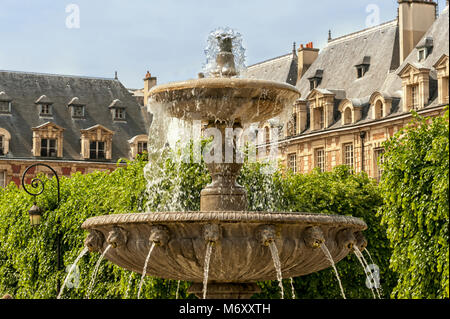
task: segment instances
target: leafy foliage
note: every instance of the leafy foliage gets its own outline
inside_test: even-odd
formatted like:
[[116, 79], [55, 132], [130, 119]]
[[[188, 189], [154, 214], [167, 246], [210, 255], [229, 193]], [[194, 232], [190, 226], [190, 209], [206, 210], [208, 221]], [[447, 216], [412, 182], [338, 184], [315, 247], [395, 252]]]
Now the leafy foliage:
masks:
[[393, 249], [391, 260], [391, 267], [399, 276], [398, 284], [393, 291], [392, 296], [399, 298], [449, 298], [449, 292], [449, 118], [448, 108], [444, 116], [431, 119], [414, 115], [414, 121], [399, 132], [383, 146], [386, 150], [383, 168], [383, 179], [380, 185], [385, 204], [380, 210], [383, 224], [387, 226], [387, 234]]
[[[10, 293], [16, 298], [53, 298], [57, 297], [56, 284], [58, 279], [62, 283], [66, 274], [65, 269], [56, 271], [56, 239], [58, 234], [62, 234], [62, 249], [64, 266], [71, 265], [82, 250], [86, 232], [79, 227], [87, 218], [98, 215], [147, 211], [155, 211], [165, 207], [187, 210], [199, 210], [200, 190], [211, 180], [203, 164], [194, 164], [175, 161], [176, 156], [163, 156], [161, 160], [144, 168], [147, 163], [143, 158], [122, 165], [112, 173], [98, 172], [86, 175], [76, 174], [70, 178], [61, 178], [61, 204], [57, 208], [55, 180], [46, 180], [46, 192], [37, 198], [39, 206], [48, 208], [43, 217], [39, 228], [32, 229], [29, 223], [27, 210], [31, 207], [33, 199], [22, 190], [18, 189], [12, 184], [0, 192], [0, 293]], [[363, 218], [370, 228], [365, 232], [373, 258], [381, 270], [381, 283], [387, 296], [395, 283], [395, 277], [388, 268], [390, 252], [384, 230], [379, 224], [379, 218], [375, 213], [382, 201], [374, 183], [365, 174], [353, 175], [341, 166], [330, 173], [314, 172], [308, 175], [298, 175], [284, 174], [279, 170], [272, 174], [266, 174], [267, 167], [263, 164], [249, 163], [244, 165], [239, 181], [249, 192], [249, 206], [251, 210], [284, 211], [304, 211], [320, 213], [348, 214]], [[140, 276], [103, 261], [98, 272], [96, 283], [90, 298], [136, 298]], [[295, 279], [296, 295], [301, 298], [341, 298], [337, 282], [332, 271], [328, 269], [318, 273]], [[337, 265], [347, 296], [351, 298], [372, 298], [370, 290], [366, 288], [364, 272], [354, 256], [349, 256]], [[63, 298], [84, 298], [99, 254], [86, 254], [79, 262], [79, 289], [65, 289]], [[175, 298], [178, 282], [147, 277], [140, 298]], [[262, 292], [258, 297], [267, 298], [279, 298], [277, 282], [261, 282]], [[186, 293], [189, 283], [180, 282], [179, 298], [194, 298]], [[158, 170], [155, 180], [147, 186], [145, 176]], [[287, 281], [285, 291], [291, 291]], [[177, 200], [174, 206], [175, 192]]]

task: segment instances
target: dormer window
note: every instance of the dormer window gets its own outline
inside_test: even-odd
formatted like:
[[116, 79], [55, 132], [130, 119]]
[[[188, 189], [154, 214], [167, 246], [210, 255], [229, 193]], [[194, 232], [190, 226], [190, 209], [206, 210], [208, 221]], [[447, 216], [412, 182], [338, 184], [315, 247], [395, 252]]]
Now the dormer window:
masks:
[[418, 61], [421, 62], [425, 60], [427, 56], [427, 49], [425, 48], [421, 48], [423, 49], [418, 50]]
[[11, 103], [12, 99], [4, 92], [0, 92], [0, 114], [9, 114], [11, 111]]
[[364, 75], [366, 71], [364, 67], [365, 66], [358, 66], [357, 69], [357, 76], [358, 78], [362, 78]]
[[426, 37], [416, 46], [418, 57], [417, 55], [418, 62], [422, 62], [425, 61], [431, 52], [433, 48], [433, 38], [431, 37]]
[[41, 106], [40, 115], [47, 116], [52, 115], [51, 105], [46, 104], [42, 104]]
[[113, 112], [114, 112], [114, 120], [125, 120], [125, 109], [123, 108], [115, 108]]
[[112, 156], [112, 137], [114, 132], [98, 124], [94, 126], [87, 129], [81, 129], [81, 154], [84, 159], [99, 160], [111, 160]]
[[321, 83], [323, 76], [323, 70], [319, 69], [317, 69], [313, 77], [308, 78], [308, 79], [310, 83], [310, 90], [313, 90], [317, 88]]
[[116, 99], [111, 103], [109, 107], [111, 111], [113, 118], [114, 121], [125, 121], [126, 119], [126, 112], [125, 107], [120, 100]]
[[1, 156], [5, 155], [4, 150], [4, 136], [2, 135], [0, 135], [0, 156]]
[[40, 116], [49, 117], [47, 116], [52, 116], [52, 106], [53, 102], [45, 95], [40, 96], [35, 102], [39, 107]]
[[32, 150], [33, 156], [39, 157], [57, 157], [61, 158], [63, 155], [63, 134], [64, 128], [50, 122], [48, 122], [37, 127], [32, 128], [33, 134], [33, 148]]
[[370, 65], [370, 56], [364, 56], [363, 60], [359, 63], [360, 64], [355, 65], [357, 72], [357, 78], [361, 78], [368, 72]]
[[99, 141], [92, 141], [90, 142], [89, 155], [89, 159], [105, 160], [105, 142]]
[[57, 157], [57, 140], [55, 139], [41, 139], [41, 152], [40, 156], [43, 157]]
[[69, 106], [71, 108], [71, 112], [72, 118], [81, 118], [81, 119], [85, 117], [85, 104], [81, 102], [79, 98], [78, 97], [74, 97], [68, 104], [68, 108]]

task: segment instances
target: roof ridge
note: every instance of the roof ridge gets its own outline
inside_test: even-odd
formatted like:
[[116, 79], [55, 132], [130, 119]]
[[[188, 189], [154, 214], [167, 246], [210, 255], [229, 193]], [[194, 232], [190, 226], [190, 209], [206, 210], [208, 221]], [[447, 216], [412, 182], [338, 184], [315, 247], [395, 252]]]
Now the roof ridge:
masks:
[[344, 41], [342, 40], [347, 40], [355, 38], [357, 36], [376, 31], [383, 28], [395, 23], [396, 25], [397, 23], [397, 19], [396, 19], [368, 28], [364, 29], [354, 32], [329, 40], [328, 44], [327, 46], [331, 44], [335, 44]]
[[106, 80], [116, 80], [113, 78], [100, 77], [88, 76], [75, 75], [59, 74], [46, 73], [36, 72], [23, 71], [5, 70], [0, 70], [0, 73], [8, 73], [27, 74], [33, 75], [48, 76], [53, 76], [77, 78], [89, 79]]

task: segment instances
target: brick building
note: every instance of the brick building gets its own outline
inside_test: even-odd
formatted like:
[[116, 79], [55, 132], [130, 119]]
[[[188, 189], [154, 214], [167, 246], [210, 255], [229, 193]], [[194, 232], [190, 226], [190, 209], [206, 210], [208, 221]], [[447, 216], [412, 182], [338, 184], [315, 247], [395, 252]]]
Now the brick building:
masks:
[[448, 5], [437, 18], [435, 1], [413, 0], [399, 0], [398, 18], [392, 21], [347, 35], [333, 39], [330, 32], [327, 45], [321, 50], [315, 48], [311, 42], [286, 55], [250, 66], [244, 76], [254, 78], [287, 82], [297, 87], [302, 94], [293, 107], [292, 115], [284, 120], [270, 121], [262, 126], [269, 132], [268, 128], [278, 125], [283, 128], [283, 134], [278, 143], [279, 153], [286, 166], [296, 172], [307, 173], [317, 167], [327, 172], [337, 165], [348, 165], [358, 172], [364, 169], [371, 177], [379, 179], [381, 173], [378, 162], [384, 152], [381, 144], [411, 120], [411, 109], [426, 117], [442, 114], [444, 108], [449, 102], [449, 10]]
[[[0, 187], [3, 187], [12, 181], [20, 186], [22, 174], [29, 165], [40, 162], [50, 165], [61, 176], [68, 176], [76, 172], [89, 173], [96, 170], [109, 171], [116, 169], [119, 158], [133, 159], [138, 153], [147, 150], [147, 135], [149, 124], [149, 115], [146, 109], [138, 103], [136, 99], [122, 84], [117, 78], [113, 79], [7, 71], [0, 71]], [[42, 168], [38, 167], [30, 172], [28, 180]], [[41, 169], [47, 173], [46, 168]]]

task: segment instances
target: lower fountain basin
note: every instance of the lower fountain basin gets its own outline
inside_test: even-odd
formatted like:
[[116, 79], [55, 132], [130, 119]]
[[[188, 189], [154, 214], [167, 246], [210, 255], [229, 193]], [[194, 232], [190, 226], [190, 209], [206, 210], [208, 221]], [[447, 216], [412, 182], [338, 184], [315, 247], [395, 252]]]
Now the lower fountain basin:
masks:
[[267, 280], [276, 280], [276, 274], [270, 250], [267, 246], [271, 241], [277, 245], [283, 278], [298, 277], [322, 270], [331, 266], [319, 246], [324, 242], [336, 263], [352, 251], [352, 245], [358, 245], [360, 249], [364, 249], [366, 242], [360, 231], [367, 229], [366, 223], [360, 219], [349, 216], [297, 213], [237, 212], [172, 212], [142, 213], [93, 217], [83, 223], [82, 228], [90, 232], [85, 243], [91, 251], [103, 251], [110, 243], [113, 247], [105, 255], [106, 259], [121, 267], [142, 274], [146, 258], [154, 241], [157, 245], [153, 250], [151, 259], [145, 274], [166, 279], [202, 282], [204, 274], [204, 264], [207, 242], [215, 241], [209, 267], [209, 282], [224, 283], [248, 283]]

